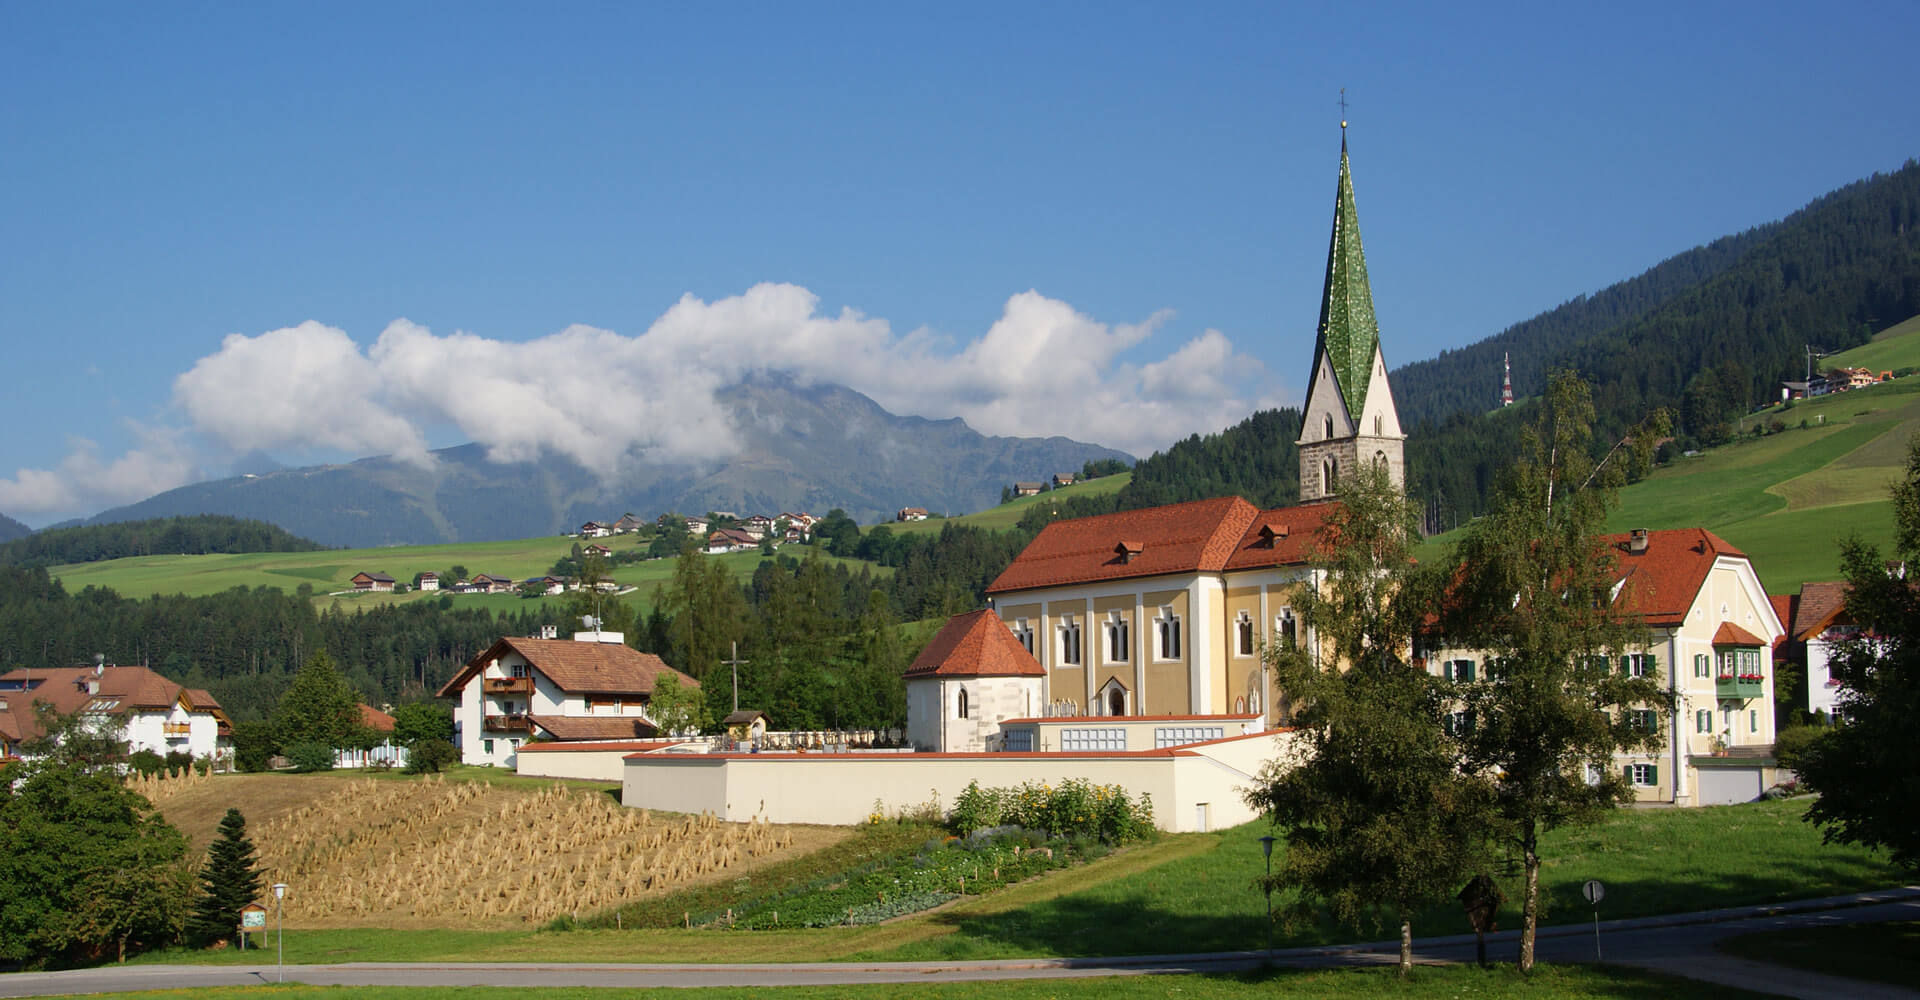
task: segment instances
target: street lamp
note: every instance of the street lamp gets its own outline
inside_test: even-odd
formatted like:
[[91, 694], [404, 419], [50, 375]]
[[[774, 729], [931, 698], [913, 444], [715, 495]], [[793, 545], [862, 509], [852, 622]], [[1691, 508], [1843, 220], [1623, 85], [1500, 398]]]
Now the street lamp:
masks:
[[278, 981], [284, 982], [284, 937], [283, 900], [289, 885], [285, 883], [275, 883], [271, 886], [276, 902], [276, 922], [278, 942]]
[[1272, 884], [1271, 879], [1271, 858], [1276, 837], [1269, 834], [1260, 838], [1266, 867], [1266, 877], [1261, 884], [1266, 898], [1267, 934], [1267, 950], [1271, 959], [1273, 925], [1271, 903]]

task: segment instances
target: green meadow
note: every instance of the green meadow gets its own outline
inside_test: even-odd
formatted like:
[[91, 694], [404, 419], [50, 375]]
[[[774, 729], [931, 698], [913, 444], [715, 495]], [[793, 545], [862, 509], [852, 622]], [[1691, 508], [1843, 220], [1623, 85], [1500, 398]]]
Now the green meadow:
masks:
[[1886, 329], [1877, 334], [1866, 344], [1828, 357], [1820, 362], [1821, 368], [1844, 367], [1865, 367], [1875, 372], [1892, 371], [1905, 367], [1920, 366], [1920, 315]]
[[[196, 555], [155, 555], [59, 566], [51, 570], [71, 592], [90, 586], [109, 588], [129, 598], [161, 594], [210, 595], [238, 587], [271, 587], [292, 591], [304, 583], [311, 586], [318, 604], [338, 603], [347, 608], [439, 598], [436, 593], [352, 594], [351, 578], [360, 571], [383, 572], [406, 584], [419, 572], [445, 573], [451, 566], [463, 565], [470, 574], [484, 573], [522, 579], [546, 574], [557, 560], [568, 555], [578, 540], [564, 536], [544, 536], [530, 539], [312, 552]], [[672, 559], [617, 565], [611, 573], [615, 581], [637, 589], [627, 600], [637, 600], [643, 613], [649, 610], [652, 590], [672, 576]], [[1029, 508], [1054, 498], [1045, 492], [949, 520], [998, 531], [1013, 527]], [[512, 594], [447, 596], [465, 606], [489, 607], [496, 611], [526, 608], [526, 600]], [[1109, 494], [1119, 490], [1132, 478], [1130, 473], [1105, 477], [1064, 489], [1059, 496]], [[749, 575], [762, 559], [758, 551], [713, 556], [739, 577]], [[934, 519], [886, 525], [901, 534], [937, 533], [949, 519]], [[596, 540], [616, 552], [647, 544], [629, 535]], [[823, 557], [884, 576], [894, 570], [859, 561]], [[803, 558], [811, 549], [787, 550]]]

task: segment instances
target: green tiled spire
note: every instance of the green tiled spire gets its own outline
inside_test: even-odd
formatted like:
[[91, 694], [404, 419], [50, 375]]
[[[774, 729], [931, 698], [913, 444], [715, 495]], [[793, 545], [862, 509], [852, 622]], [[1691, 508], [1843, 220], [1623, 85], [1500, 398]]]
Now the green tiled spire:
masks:
[[1357, 420], [1363, 406], [1379, 337], [1357, 219], [1343, 122], [1341, 158], [1335, 209], [1316, 345], [1316, 359], [1323, 351], [1329, 359], [1347, 410]]

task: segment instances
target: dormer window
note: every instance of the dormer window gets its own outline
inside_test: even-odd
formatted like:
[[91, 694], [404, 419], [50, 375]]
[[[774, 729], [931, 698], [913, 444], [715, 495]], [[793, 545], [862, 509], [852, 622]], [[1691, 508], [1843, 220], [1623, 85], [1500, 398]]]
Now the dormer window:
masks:
[[1259, 531], [1262, 548], [1273, 548], [1277, 540], [1289, 536], [1289, 526], [1283, 523], [1270, 523], [1262, 525]]
[[1125, 564], [1130, 562], [1144, 551], [1144, 543], [1139, 541], [1123, 541], [1116, 544], [1114, 550], [1121, 563]]

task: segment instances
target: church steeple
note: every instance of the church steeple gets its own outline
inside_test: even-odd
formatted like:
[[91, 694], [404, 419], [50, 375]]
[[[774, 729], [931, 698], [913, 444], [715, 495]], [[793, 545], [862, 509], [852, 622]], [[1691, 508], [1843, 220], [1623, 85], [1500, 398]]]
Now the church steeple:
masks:
[[1343, 121], [1340, 167], [1315, 351], [1316, 359], [1324, 355], [1330, 362], [1348, 413], [1358, 415], [1363, 409], [1379, 337], [1358, 223]]
[[1301, 498], [1304, 502], [1329, 498], [1337, 494], [1339, 481], [1365, 463], [1383, 466], [1395, 484], [1404, 483], [1404, 440], [1387, 376], [1358, 225], [1346, 137], [1346, 121], [1342, 121], [1341, 159], [1321, 308], [1299, 446]]

